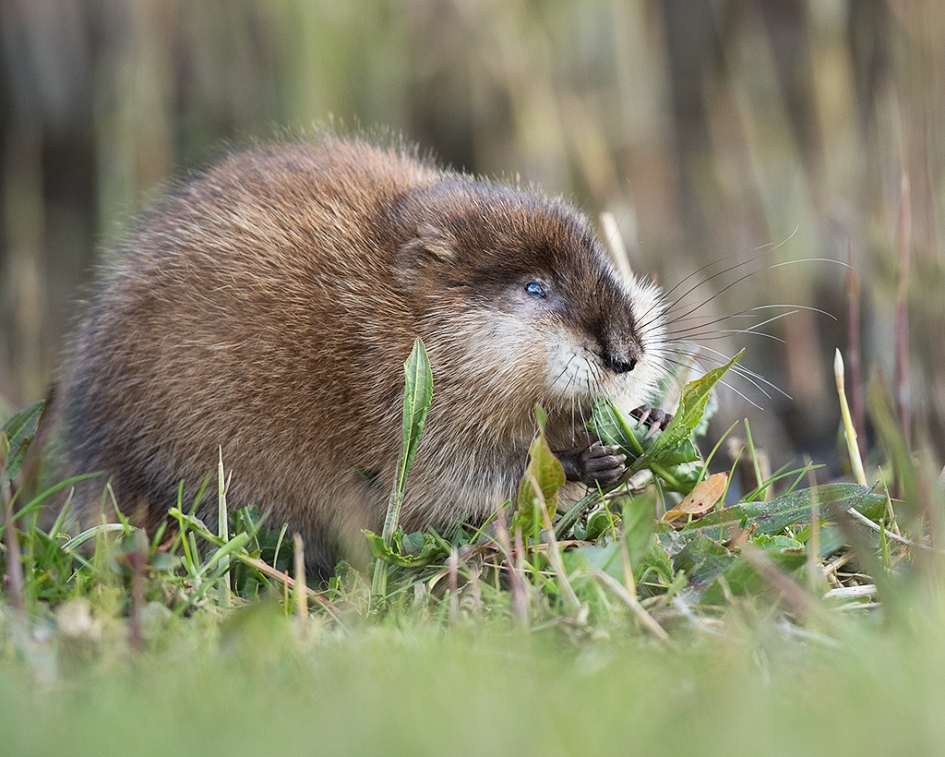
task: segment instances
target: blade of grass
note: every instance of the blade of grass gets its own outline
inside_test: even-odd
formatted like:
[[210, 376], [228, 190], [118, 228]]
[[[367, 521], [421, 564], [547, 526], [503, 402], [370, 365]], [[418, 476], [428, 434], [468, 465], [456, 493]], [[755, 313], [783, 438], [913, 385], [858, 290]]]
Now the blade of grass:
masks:
[[308, 610], [306, 593], [304, 589], [306, 585], [304, 551], [304, 543], [300, 534], [296, 533], [293, 535], [294, 555], [294, 565], [295, 583], [293, 589], [293, 600], [296, 617], [300, 626], [304, 629], [308, 619]]
[[536, 480], [533, 484], [539, 497], [539, 505], [542, 520], [549, 544], [548, 554], [550, 563], [557, 579], [557, 585], [563, 598], [568, 611], [575, 615], [581, 608], [581, 604], [577, 597], [571, 584], [561, 558], [560, 547], [554, 533], [546, 504], [539, 485]]
[[[225, 478], [222, 455], [222, 446], [218, 446], [218, 466], [217, 470], [218, 486], [218, 534], [223, 542], [229, 542], [229, 531], [228, 512], [226, 502], [226, 493], [229, 483]], [[231, 584], [232, 576], [229, 571], [229, 558], [224, 556], [222, 567], [226, 569], [225, 577], [220, 587], [219, 600], [220, 606], [225, 608], [231, 606]]]
[[7, 464], [9, 460], [10, 446], [9, 440], [5, 432], [0, 431], [0, 501], [2, 501], [3, 514], [4, 537], [6, 545], [6, 572], [9, 577], [8, 581], [11, 604], [16, 616], [21, 616], [25, 611], [25, 602], [23, 586], [23, 574], [18, 535], [13, 512], [13, 497]]
[[859, 446], [857, 442], [857, 433], [847, 401], [845, 391], [844, 364], [841, 352], [837, 349], [835, 355], [834, 372], [843, 422], [844, 434], [855, 480], [863, 486], [869, 485], [864, 471]]

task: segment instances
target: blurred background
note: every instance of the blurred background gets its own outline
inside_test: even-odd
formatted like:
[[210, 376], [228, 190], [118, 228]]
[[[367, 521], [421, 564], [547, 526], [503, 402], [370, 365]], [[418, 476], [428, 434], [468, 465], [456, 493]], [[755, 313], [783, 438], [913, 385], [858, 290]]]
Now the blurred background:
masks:
[[[84, 284], [121, 228], [167, 184], [235, 144], [307, 133], [331, 124], [340, 131], [383, 126], [433, 151], [446, 163], [481, 174], [521, 178], [573, 200], [595, 220], [610, 212], [636, 269], [669, 288], [684, 280], [671, 299], [703, 281], [674, 311], [680, 318], [701, 301], [703, 365], [747, 346], [743, 362], [793, 399], [733, 377], [716, 426], [750, 415], [755, 441], [765, 445], [776, 465], [809, 453], [818, 461], [836, 460], [838, 412], [831, 366], [838, 346], [855, 363], [862, 348], [861, 379], [882, 382], [898, 400], [915, 443], [942, 450], [945, 436], [945, 252], [942, 245], [945, 152], [945, 17], [937, 0], [516, 0], [1, 0], [0, 5], [0, 404], [7, 411], [44, 396]], [[724, 331], [752, 325], [742, 317], [715, 324], [715, 319], [771, 304], [819, 307], [837, 319], [804, 309], [761, 329], [776, 339]], [[855, 282], [842, 265], [829, 262], [780, 263], [808, 258], [852, 263]], [[753, 311], [758, 322], [787, 311], [775, 308]], [[713, 272], [742, 263], [742, 267], [714, 278]]]

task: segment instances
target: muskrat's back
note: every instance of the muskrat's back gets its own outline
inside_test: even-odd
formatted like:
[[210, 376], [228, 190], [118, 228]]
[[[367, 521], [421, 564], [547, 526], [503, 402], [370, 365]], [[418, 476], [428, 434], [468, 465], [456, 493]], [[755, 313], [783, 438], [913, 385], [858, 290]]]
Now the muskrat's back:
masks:
[[[221, 454], [232, 479], [227, 498], [230, 507], [259, 505], [277, 526], [286, 521], [305, 538], [307, 559], [325, 574], [338, 556], [363, 554], [362, 527], [380, 529], [399, 450], [403, 363], [416, 336], [424, 338], [434, 371], [435, 399], [404, 503], [403, 524], [409, 529], [482, 519], [514, 491], [533, 430], [533, 407], [540, 401], [550, 413], [550, 432], [562, 447], [588, 446], [580, 426], [595, 395], [606, 394], [640, 400], [655, 378], [660, 306], [655, 290], [616, 278], [578, 212], [536, 195], [438, 169], [401, 148], [382, 149], [361, 141], [326, 138], [319, 143], [263, 147], [238, 153], [174, 191], [130, 233], [96, 287], [77, 331], [53, 408], [67, 474], [104, 470], [104, 476], [81, 483], [72, 508], [86, 524], [100, 517], [103, 484], [110, 479], [119, 508], [152, 528], [177, 501], [181, 480], [187, 505]], [[209, 500], [201, 515], [214, 520]]]

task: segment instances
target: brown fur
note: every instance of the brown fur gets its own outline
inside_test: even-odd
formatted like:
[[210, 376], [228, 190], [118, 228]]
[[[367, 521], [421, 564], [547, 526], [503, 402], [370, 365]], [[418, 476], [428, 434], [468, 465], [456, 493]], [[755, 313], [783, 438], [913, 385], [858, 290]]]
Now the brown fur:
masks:
[[[128, 236], [91, 298], [60, 379], [54, 413], [67, 474], [105, 470], [122, 510], [137, 512], [152, 527], [175, 502], [181, 479], [188, 503], [216, 462], [219, 446], [232, 480], [227, 502], [232, 508], [256, 504], [304, 536], [309, 563], [327, 574], [339, 555], [362, 555], [361, 527], [380, 531], [399, 451], [403, 385], [402, 365], [417, 335], [425, 342], [433, 369], [435, 398], [410, 478], [401, 520], [405, 529], [447, 528], [465, 519], [482, 520], [516, 489], [534, 431], [534, 405], [539, 401], [549, 413], [549, 436], [559, 448], [588, 445], [582, 430], [593, 397], [604, 394], [638, 404], [655, 381], [662, 310], [656, 289], [617, 278], [583, 217], [567, 205], [524, 191], [440, 169], [402, 149], [383, 149], [362, 141], [327, 137], [318, 142], [261, 147], [236, 154], [176, 190]], [[105, 477], [80, 485], [73, 507], [85, 523], [97, 518]], [[531, 297], [523, 287], [541, 281], [548, 298]], [[217, 498], [207, 496], [201, 515], [213, 521]], [[358, 466], [378, 474], [371, 482], [357, 472]]]

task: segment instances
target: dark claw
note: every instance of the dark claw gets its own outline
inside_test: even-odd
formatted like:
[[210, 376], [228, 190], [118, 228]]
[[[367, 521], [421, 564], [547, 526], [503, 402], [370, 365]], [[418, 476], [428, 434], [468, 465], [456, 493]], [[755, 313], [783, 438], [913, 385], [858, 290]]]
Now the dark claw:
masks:
[[643, 405], [631, 411], [630, 415], [639, 420], [640, 424], [648, 426], [652, 432], [664, 430], [669, 424], [673, 418], [672, 414], [666, 412], [658, 408], [653, 408], [647, 405]]
[[618, 446], [608, 446], [599, 441], [593, 444], [583, 453], [582, 458], [583, 467], [586, 473], [592, 476], [595, 480], [599, 480], [602, 475], [607, 476], [612, 474], [614, 470], [621, 472], [626, 461], [626, 456], [620, 453]]

